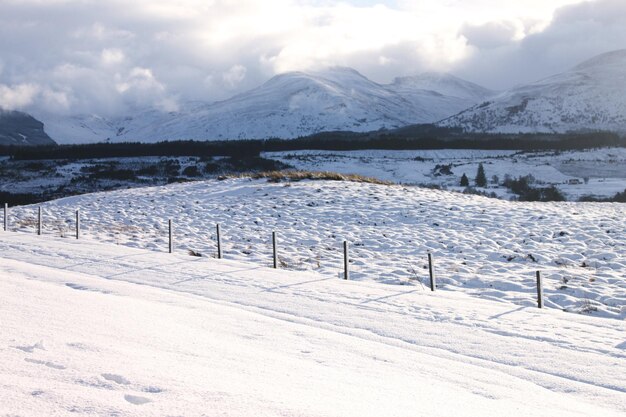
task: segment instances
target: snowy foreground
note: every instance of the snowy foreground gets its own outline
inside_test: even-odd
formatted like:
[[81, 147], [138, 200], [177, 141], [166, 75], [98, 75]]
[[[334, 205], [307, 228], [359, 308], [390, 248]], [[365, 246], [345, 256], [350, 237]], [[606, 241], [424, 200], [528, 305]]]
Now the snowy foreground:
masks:
[[[439, 289], [470, 294], [477, 297], [508, 302], [527, 307], [536, 305], [535, 271], [542, 271], [547, 308], [621, 319], [626, 319], [626, 205], [616, 203], [518, 203], [413, 187], [391, 186], [335, 181], [306, 181], [295, 183], [270, 183], [265, 180], [233, 179], [222, 181], [210, 181], [91, 194], [58, 200], [43, 204], [44, 235], [69, 237], [73, 234], [75, 210], [80, 208], [83, 238], [164, 252], [168, 249], [168, 219], [173, 219], [175, 252], [186, 255], [189, 249], [210, 258], [216, 255], [215, 224], [221, 224], [224, 258], [248, 262], [259, 267], [272, 265], [271, 232], [277, 231], [280, 268], [291, 270], [313, 270], [328, 278], [340, 278], [343, 273], [342, 241], [350, 241], [351, 279], [399, 285], [408, 285], [418, 292], [428, 286], [427, 253], [433, 253]], [[25, 206], [10, 210], [10, 229], [33, 234], [36, 228], [37, 207]]]
[[626, 324], [622, 321], [483, 300], [457, 291], [427, 292], [418, 287], [347, 281], [314, 272], [276, 271], [252, 263], [191, 257], [183, 253], [168, 254], [83, 240], [0, 232], [0, 350], [0, 415], [41, 416], [89, 415], [108, 416], [401, 416], [623, 416], [626, 411]]

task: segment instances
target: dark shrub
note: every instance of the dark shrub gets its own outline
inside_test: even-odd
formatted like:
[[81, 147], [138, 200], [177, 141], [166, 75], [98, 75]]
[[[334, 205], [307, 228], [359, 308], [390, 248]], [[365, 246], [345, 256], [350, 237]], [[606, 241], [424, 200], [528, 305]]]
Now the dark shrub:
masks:
[[138, 176], [139, 175], [146, 176], [156, 176], [158, 173], [158, 167], [155, 165], [150, 165], [145, 167], [144, 167], [137, 171]]
[[189, 177], [197, 177], [201, 175], [200, 171], [198, 170], [197, 166], [193, 165], [194, 166], [189, 166], [185, 168], [182, 172], [182, 175]]

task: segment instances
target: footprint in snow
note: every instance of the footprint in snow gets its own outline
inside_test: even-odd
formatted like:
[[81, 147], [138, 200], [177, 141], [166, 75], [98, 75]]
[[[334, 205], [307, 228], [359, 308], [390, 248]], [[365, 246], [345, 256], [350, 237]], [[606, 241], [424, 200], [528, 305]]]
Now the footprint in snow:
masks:
[[70, 288], [77, 290], [84, 291], [88, 291], [97, 292], [105, 294], [110, 294], [111, 292], [110, 291], [93, 288], [88, 287], [83, 285], [72, 283], [66, 283], [65, 285]]
[[147, 398], [139, 396], [131, 395], [125, 395], [124, 397], [126, 401], [127, 401], [132, 404], [137, 405], [142, 405], [151, 402], [151, 400]]
[[78, 342], [71, 342], [73, 343], [68, 343], [65, 345], [73, 349], [81, 351], [86, 351], [97, 352], [98, 350], [97, 348]]
[[30, 346], [15, 346], [13, 347], [27, 353], [33, 353], [35, 349], [45, 350], [45, 348], [42, 341]]
[[[100, 375], [106, 380], [109, 381], [114, 382], [121, 385], [129, 385], [132, 383], [127, 379], [121, 375], [105, 373]], [[143, 397], [131, 395], [126, 395], [125, 398], [128, 401], [134, 404], [140, 405], [151, 401], [151, 400]], [[149, 394], [156, 394], [164, 392], [161, 388], [153, 386], [148, 386], [143, 388], [142, 386], [141, 391]]]
[[24, 360], [27, 362], [40, 365], [44, 365], [45, 366], [53, 369], [62, 370], [66, 369], [66, 367], [62, 365], [53, 363], [54, 362], [42, 361], [34, 359], [26, 358]]
[[106, 380], [110, 381], [123, 385], [128, 385], [131, 383], [127, 379], [120, 375], [114, 374], [105, 373], [100, 375]]

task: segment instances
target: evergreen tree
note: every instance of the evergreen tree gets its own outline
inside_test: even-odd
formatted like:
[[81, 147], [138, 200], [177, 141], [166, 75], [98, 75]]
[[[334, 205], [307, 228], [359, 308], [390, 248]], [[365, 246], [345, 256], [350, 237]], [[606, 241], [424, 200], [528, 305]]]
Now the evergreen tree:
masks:
[[487, 184], [487, 180], [484, 168], [482, 163], [480, 163], [478, 169], [475, 181], [476, 186], [481, 187], [485, 187]]
[[460, 185], [461, 186], [468, 187], [469, 185], [469, 180], [465, 173], [464, 172], [461, 178]]

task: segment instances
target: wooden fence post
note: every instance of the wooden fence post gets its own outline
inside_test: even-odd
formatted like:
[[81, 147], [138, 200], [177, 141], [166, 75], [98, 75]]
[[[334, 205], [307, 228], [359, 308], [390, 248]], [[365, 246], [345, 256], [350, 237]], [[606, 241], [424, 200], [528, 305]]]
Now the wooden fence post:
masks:
[[430, 284], [431, 291], [435, 291], [436, 287], [436, 280], [435, 276], [434, 269], [432, 254], [428, 252], [428, 264], [429, 268]]
[[221, 236], [220, 238], [220, 224], [217, 224], [216, 227], [217, 241], [218, 259], [222, 259]]
[[38, 208], [38, 225], [37, 234], [40, 235], [42, 234], [42, 210], [40, 205]]
[[75, 214], [76, 218], [75, 222], [76, 228], [75, 235], [77, 240], [78, 238], [79, 240], [80, 232], [80, 217], [79, 210], [77, 209]]
[[8, 231], [8, 205], [6, 202], [4, 205], [4, 231]]
[[169, 243], [169, 253], [172, 253], [173, 251], [173, 238], [172, 221], [170, 218], [168, 221], [168, 225]]
[[273, 268], [276, 269], [277, 269], [278, 262], [277, 253], [277, 246], [276, 231], [272, 232], [272, 236], [273, 256]]
[[540, 271], [536, 271], [537, 292], [537, 300], [538, 308], [543, 308], [544, 305], [543, 296], [542, 279]]
[[349, 278], [349, 259], [348, 246], [348, 242], [344, 240], [343, 244], [344, 248], [344, 280], [348, 280]]

